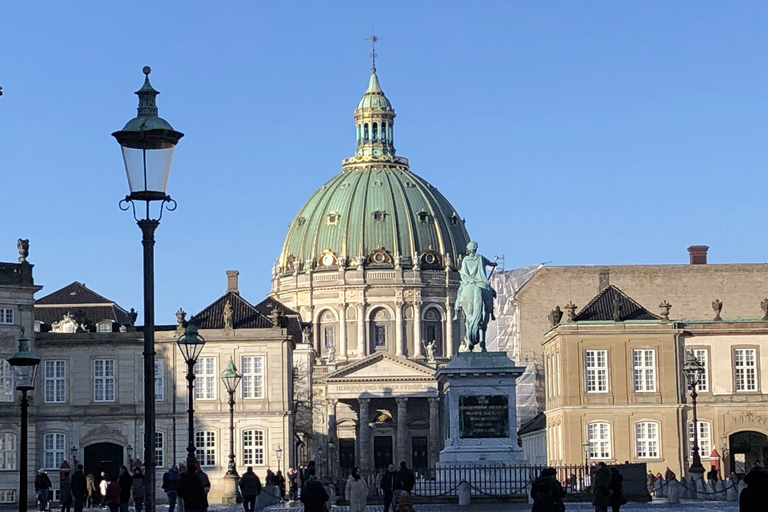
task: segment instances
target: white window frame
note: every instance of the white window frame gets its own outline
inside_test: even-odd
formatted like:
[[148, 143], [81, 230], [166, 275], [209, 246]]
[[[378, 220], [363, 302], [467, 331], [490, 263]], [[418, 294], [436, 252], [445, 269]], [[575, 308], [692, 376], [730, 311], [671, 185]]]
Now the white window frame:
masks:
[[633, 349], [633, 371], [634, 391], [639, 393], [646, 392], [656, 392], [656, 353], [655, 349], [640, 348], [638, 349]]
[[17, 470], [17, 438], [16, 434], [8, 432], [2, 432], [0, 435], [0, 470]]
[[17, 489], [0, 489], [0, 503], [16, 503], [16, 499]]
[[690, 353], [701, 363], [704, 369], [704, 373], [700, 377], [699, 383], [697, 385], [697, 392], [709, 392], [710, 388], [709, 355], [708, 349], [704, 348], [692, 348], [690, 349], [686, 349], [686, 354]]
[[243, 399], [263, 399], [265, 396], [265, 390], [264, 386], [265, 378], [265, 365], [266, 359], [264, 356], [253, 355], [249, 356], [242, 356], [241, 361], [242, 375], [241, 386], [242, 390], [241, 395]]
[[[93, 362], [93, 396], [94, 402], [115, 402], [116, 394], [116, 359], [95, 359]], [[111, 385], [111, 394], [110, 391], [110, 383]]]
[[734, 387], [736, 392], [745, 392], [749, 393], [758, 391], [757, 359], [758, 355], [757, 348], [745, 347], [743, 348], [733, 348], [733, 355]]
[[242, 431], [242, 456], [243, 466], [265, 466], [266, 431], [261, 429], [250, 429]]
[[[699, 430], [698, 428], [699, 437], [698, 435], [699, 454], [701, 459], [709, 459], [712, 451], [712, 439], [711, 441], [712, 426], [711, 422], [706, 420], [698, 420]], [[692, 459], [693, 453], [693, 421], [687, 421], [688, 435], [688, 454]]]
[[15, 323], [15, 309], [6, 307], [0, 307], [0, 324], [9, 325]]
[[584, 351], [585, 377], [585, 388], [587, 393], [608, 393], [608, 351], [605, 349], [590, 349]]
[[66, 360], [45, 360], [43, 363], [44, 395], [44, 403], [66, 403], [67, 397], [67, 371]]
[[58, 469], [62, 461], [66, 460], [66, 436], [62, 433], [48, 433], [43, 436], [43, 466], [45, 469], [56, 470]]
[[15, 402], [15, 380], [13, 370], [10, 364], [7, 360], [3, 359], [0, 365], [0, 402]]
[[640, 421], [635, 424], [635, 431], [636, 457], [639, 459], [660, 459], [660, 449], [661, 445], [660, 438], [660, 426], [658, 422], [654, 421]]
[[164, 455], [165, 441], [165, 432], [155, 431], [155, 464], [157, 468], [165, 467], [165, 459]]
[[589, 446], [588, 458], [591, 460], [607, 460], [612, 459], [611, 424], [607, 422], [599, 421], [595, 421], [587, 424], [587, 439]]
[[215, 431], [205, 430], [195, 431], [195, 437], [196, 457], [202, 468], [203, 467], [212, 467], [216, 466], [217, 446], [217, 436]]
[[113, 332], [113, 322], [109, 320], [105, 320], [98, 323], [97, 324], [97, 332], [100, 333], [109, 333]]
[[[154, 358], [154, 369], [155, 401], [160, 402], [164, 401], [165, 397], [165, 382], [164, 378], [165, 374], [165, 361], [161, 358]], [[164, 467], [161, 465], [157, 465], [157, 467]]]
[[216, 387], [217, 377], [216, 373], [217, 365], [217, 359], [214, 357], [199, 357], [194, 366], [195, 377], [194, 390], [196, 400], [216, 400]]

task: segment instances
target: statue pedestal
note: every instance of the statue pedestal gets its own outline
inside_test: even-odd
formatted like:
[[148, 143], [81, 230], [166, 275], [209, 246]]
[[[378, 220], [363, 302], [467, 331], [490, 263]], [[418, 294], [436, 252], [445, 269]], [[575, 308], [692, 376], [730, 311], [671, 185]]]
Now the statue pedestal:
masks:
[[438, 468], [469, 466], [503, 467], [513, 465], [525, 464], [522, 449], [517, 443], [516, 396], [516, 380], [526, 369], [518, 366], [503, 352], [462, 352], [453, 357], [451, 361], [437, 372], [437, 378], [443, 389], [445, 411], [448, 428], [448, 436], [445, 447], [439, 454]]
[[222, 503], [225, 504], [233, 505], [237, 503], [238, 487], [237, 487], [239, 479], [237, 475], [229, 474], [225, 474], [223, 478], [223, 484], [224, 489], [222, 497]]

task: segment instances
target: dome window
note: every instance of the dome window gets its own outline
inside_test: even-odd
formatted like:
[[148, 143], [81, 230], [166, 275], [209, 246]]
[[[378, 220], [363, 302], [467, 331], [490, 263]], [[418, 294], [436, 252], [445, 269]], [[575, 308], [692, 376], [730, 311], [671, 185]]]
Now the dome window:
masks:
[[369, 262], [373, 264], [392, 264], [392, 258], [383, 248], [373, 251], [369, 257]]
[[372, 213], [372, 218], [374, 222], [384, 222], [386, 215], [385, 211], [377, 210]]
[[423, 266], [430, 267], [439, 267], [441, 262], [441, 258], [440, 258], [439, 254], [434, 251], [425, 251], [421, 258], [421, 262]]
[[451, 216], [451, 222], [453, 225], [457, 225], [459, 220], [459, 219], [458, 215], [454, 212]]
[[424, 210], [422, 210], [417, 213], [420, 222], [425, 223], [427, 222], [428, 218], [428, 213]]
[[338, 222], [340, 216], [337, 212], [333, 211], [331, 211], [328, 215], [327, 220], [327, 224], [330, 225], [336, 225]]

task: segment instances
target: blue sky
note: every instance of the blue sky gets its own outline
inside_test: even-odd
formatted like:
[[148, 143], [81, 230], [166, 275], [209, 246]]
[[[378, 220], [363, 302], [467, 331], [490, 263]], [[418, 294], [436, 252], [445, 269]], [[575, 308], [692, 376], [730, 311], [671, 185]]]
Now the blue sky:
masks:
[[76, 280], [128, 308], [142, 309], [140, 229], [116, 204], [128, 192], [118, 145], [110, 135], [134, 115], [144, 65], [151, 65], [161, 115], [186, 135], [177, 148], [168, 190], [180, 206], [164, 217], [157, 234], [156, 258], [157, 322], [173, 323], [176, 308], [196, 312], [224, 293], [226, 269], [239, 269], [241, 294], [255, 304], [269, 292], [271, 270], [291, 220], [307, 197], [335, 174], [354, 148], [353, 111], [368, 83], [370, 47], [364, 38], [376, 27], [379, 80], [398, 113], [396, 148], [411, 161], [412, 170], [434, 184], [452, 203], [486, 256], [505, 254], [507, 268], [549, 262], [555, 265], [685, 263], [689, 244], [710, 244], [710, 262], [763, 262], [768, 254], [765, 201], [768, 137], [768, 3], [755, 1], [515, 2], [345, 2], [155, 1], [150, 8], [127, 2], [0, 2], [0, 178], [0, 261], [16, 261], [15, 239], [30, 238], [36, 280], [45, 286], [39, 297]]

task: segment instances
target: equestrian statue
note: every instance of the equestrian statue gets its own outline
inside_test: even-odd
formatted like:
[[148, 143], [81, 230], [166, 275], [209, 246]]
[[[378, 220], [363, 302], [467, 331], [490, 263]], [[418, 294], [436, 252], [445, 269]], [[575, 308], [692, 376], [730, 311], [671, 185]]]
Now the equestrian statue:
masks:
[[491, 275], [496, 264], [477, 253], [478, 244], [471, 240], [467, 245], [466, 255], [462, 258], [459, 272], [461, 281], [457, 294], [454, 320], [458, 319], [459, 311], [463, 312], [467, 347], [469, 351], [473, 351], [475, 346], [479, 345], [482, 352], [486, 352], [486, 343], [485, 336], [489, 319], [495, 320], [493, 313], [493, 305], [496, 294], [495, 290], [490, 286], [489, 279], [490, 275], [486, 275], [486, 267], [492, 267]]

